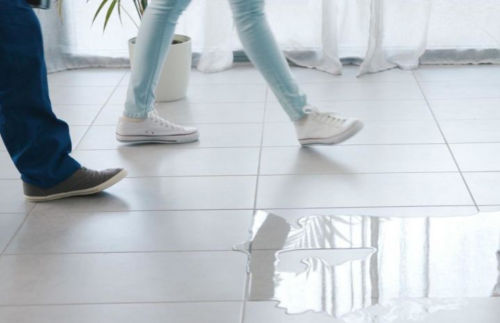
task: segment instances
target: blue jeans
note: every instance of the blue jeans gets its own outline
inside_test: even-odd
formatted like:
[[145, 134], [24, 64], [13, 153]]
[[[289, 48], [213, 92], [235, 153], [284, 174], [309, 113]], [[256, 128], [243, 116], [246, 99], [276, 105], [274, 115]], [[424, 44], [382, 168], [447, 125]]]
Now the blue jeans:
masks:
[[0, 0], [0, 133], [11, 157], [22, 176], [23, 181], [42, 188], [48, 188], [56, 185], [66, 179], [79, 169], [80, 165], [69, 156], [71, 149], [71, 143], [67, 124], [57, 119], [52, 110], [48, 92], [47, 76], [44, 59], [42, 37], [39, 22], [32, 9], [27, 5], [25, 0]]
[[[134, 58], [134, 64], [125, 107], [125, 115], [134, 118], [144, 118], [153, 108], [155, 97], [154, 92], [158, 83], [163, 64], [174, 36], [175, 28], [179, 17], [189, 4], [191, 0], [153, 0], [146, 11], [137, 40]], [[307, 103], [306, 96], [302, 93], [293, 77], [283, 54], [280, 50], [268, 25], [264, 11], [264, 0], [229, 0], [239, 35], [245, 49], [250, 59], [261, 72], [283, 107], [293, 121], [300, 119], [304, 116], [303, 108]]]

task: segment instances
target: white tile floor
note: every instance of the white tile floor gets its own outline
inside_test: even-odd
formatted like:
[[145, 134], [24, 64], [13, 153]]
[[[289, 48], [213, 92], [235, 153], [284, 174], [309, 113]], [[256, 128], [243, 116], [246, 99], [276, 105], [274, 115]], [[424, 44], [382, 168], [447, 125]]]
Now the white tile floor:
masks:
[[[363, 119], [367, 127], [360, 135], [340, 146], [300, 148], [295, 139], [292, 127], [259, 74], [251, 67], [243, 65], [223, 73], [206, 75], [194, 71], [187, 101], [159, 105], [160, 112], [174, 121], [198, 125], [201, 133], [201, 142], [180, 146], [143, 145], [130, 147], [118, 144], [114, 138], [114, 126], [121, 111], [129, 75], [127, 70], [94, 70], [72, 71], [50, 75], [51, 94], [55, 112], [70, 124], [75, 156], [84, 164], [94, 168], [122, 166], [129, 170], [129, 178], [100, 196], [35, 205], [24, 202], [18, 174], [0, 142], [0, 323], [175, 322], [182, 323], [205, 322], [230, 323], [333, 322], [331, 318], [317, 314], [287, 316], [270, 302], [245, 302], [246, 256], [231, 251], [233, 245], [246, 240], [252, 213], [257, 208], [273, 209], [287, 216], [333, 213], [404, 216], [427, 215], [464, 215], [500, 209], [500, 67], [424, 67], [414, 72], [397, 70], [356, 78], [356, 68], [346, 67], [344, 76], [339, 77], [304, 69], [294, 69], [296, 76], [313, 103], [325, 110], [334, 110]], [[439, 315], [428, 322], [439, 322]]]

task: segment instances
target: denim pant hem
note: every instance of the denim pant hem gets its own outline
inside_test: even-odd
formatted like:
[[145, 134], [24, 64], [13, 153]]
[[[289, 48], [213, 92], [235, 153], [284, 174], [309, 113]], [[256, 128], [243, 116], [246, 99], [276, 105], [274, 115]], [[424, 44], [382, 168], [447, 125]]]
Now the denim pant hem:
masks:
[[69, 178], [77, 171], [83, 167], [75, 160], [69, 157], [65, 163], [64, 167], [60, 167], [65, 170], [65, 173], [58, 174], [59, 178], [49, 182], [46, 181], [42, 183], [36, 180], [32, 179], [28, 176], [23, 174], [21, 177], [22, 181], [28, 184], [44, 189], [48, 189], [54, 187], [63, 182]]
[[[295, 109], [287, 109], [287, 111], [289, 115], [290, 120], [293, 122], [303, 119], [306, 115], [303, 111], [300, 111], [300, 112]], [[294, 112], [291, 112], [292, 111]]]
[[124, 113], [122, 114], [126, 117], [136, 119], [145, 119], [148, 117], [149, 111], [150, 113], [153, 109], [149, 108], [151, 109], [141, 110], [138, 112], [131, 113], [130, 110], [139, 111], [136, 109], [125, 109]]

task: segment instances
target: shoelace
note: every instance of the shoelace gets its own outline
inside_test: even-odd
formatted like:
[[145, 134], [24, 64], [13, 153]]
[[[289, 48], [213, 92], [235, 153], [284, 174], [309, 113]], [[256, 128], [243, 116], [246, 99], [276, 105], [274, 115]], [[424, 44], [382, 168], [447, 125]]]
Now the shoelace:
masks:
[[313, 107], [305, 107], [303, 111], [315, 119], [321, 122], [334, 125], [339, 126], [345, 123], [348, 119], [341, 117], [334, 113], [330, 113], [320, 112], [317, 108]]
[[172, 129], [181, 129], [181, 127], [165, 119], [160, 116], [157, 110], [154, 110], [150, 112], [148, 116], [153, 122], [159, 124], [160, 126]]

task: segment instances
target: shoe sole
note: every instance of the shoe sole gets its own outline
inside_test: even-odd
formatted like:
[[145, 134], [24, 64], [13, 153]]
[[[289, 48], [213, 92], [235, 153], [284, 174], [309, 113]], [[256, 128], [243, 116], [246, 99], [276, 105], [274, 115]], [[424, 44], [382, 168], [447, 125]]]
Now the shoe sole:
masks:
[[184, 135], [158, 136], [148, 136], [144, 135], [140, 136], [135, 136], [121, 135], [116, 132], [116, 138], [119, 142], [126, 143], [134, 143], [141, 144], [154, 143], [173, 144], [177, 144], [195, 142], [199, 140], [199, 134], [196, 132], [190, 134]]
[[26, 200], [33, 202], [41, 202], [52, 201], [72, 197], [93, 195], [101, 192], [109, 188], [119, 182], [127, 176], [127, 170], [122, 170], [111, 178], [104, 182], [94, 187], [82, 190], [72, 191], [45, 196], [29, 196], [25, 195]]
[[325, 138], [315, 138], [299, 139], [300, 145], [329, 145], [338, 144], [343, 142], [351, 138], [364, 128], [363, 122], [356, 121], [352, 126], [342, 133], [331, 137]]

